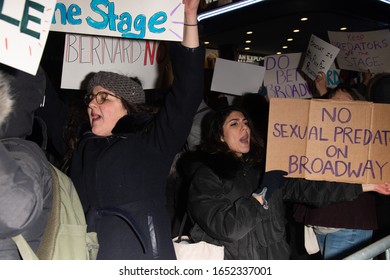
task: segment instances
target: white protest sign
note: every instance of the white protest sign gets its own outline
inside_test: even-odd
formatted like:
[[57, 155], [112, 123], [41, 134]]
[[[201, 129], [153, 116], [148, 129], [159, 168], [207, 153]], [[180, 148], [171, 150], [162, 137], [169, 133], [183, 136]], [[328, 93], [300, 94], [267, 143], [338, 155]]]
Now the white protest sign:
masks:
[[217, 57], [212, 80], [211, 89], [213, 91], [221, 92], [234, 95], [242, 95], [246, 93], [257, 93], [262, 84], [265, 70], [264, 67], [249, 63], [245, 63], [239, 62], [218, 58]]
[[275, 97], [278, 98], [311, 98], [312, 94], [307, 83], [300, 73], [296, 70], [298, 69], [302, 53], [292, 53], [288, 54], [267, 56], [264, 59], [265, 72], [264, 83], [267, 89], [267, 94], [269, 98]]
[[384, 30], [381, 30], [365, 32], [336, 32], [328, 31], [328, 35], [330, 40], [330, 43], [340, 49], [340, 52], [337, 57], [336, 60], [340, 69], [352, 70], [362, 72], [368, 72], [368, 69], [372, 73], [390, 72], [390, 32], [389, 28]]
[[56, 0], [36, 0], [32, 1], [20, 0], [0, 0], [0, 28], [1, 32], [0, 37], [0, 62], [33, 75], [37, 72], [46, 42], [50, 27], [50, 23], [52, 18]]
[[82, 83], [88, 74], [102, 70], [114, 72], [128, 76], [135, 76], [141, 80], [144, 89], [157, 88], [162, 70], [168, 60], [168, 51], [166, 42], [160, 41], [137, 40], [125, 39], [114, 37], [103, 37], [71, 34], [67, 34], [65, 41], [61, 88], [74, 89], [80, 89]]
[[302, 67], [302, 71], [311, 79], [314, 80], [319, 73], [320, 72], [328, 73], [327, 72], [335, 59], [339, 51], [339, 49], [330, 44], [314, 35], [311, 35], [308, 47]]
[[184, 6], [181, 0], [125, 0], [58, 0], [56, 6], [52, 23], [51, 30], [69, 33], [88, 34], [92, 35], [118, 37], [134, 39], [141, 39], [181, 41], [183, 36], [184, 10]]

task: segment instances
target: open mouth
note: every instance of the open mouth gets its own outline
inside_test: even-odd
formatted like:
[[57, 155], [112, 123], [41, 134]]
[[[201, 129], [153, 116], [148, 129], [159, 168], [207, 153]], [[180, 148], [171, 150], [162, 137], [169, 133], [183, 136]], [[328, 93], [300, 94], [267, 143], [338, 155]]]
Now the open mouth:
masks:
[[101, 116], [97, 114], [91, 113], [91, 122], [94, 122], [102, 118], [101, 117]]
[[240, 138], [240, 142], [244, 144], [249, 144], [249, 135], [246, 135]]

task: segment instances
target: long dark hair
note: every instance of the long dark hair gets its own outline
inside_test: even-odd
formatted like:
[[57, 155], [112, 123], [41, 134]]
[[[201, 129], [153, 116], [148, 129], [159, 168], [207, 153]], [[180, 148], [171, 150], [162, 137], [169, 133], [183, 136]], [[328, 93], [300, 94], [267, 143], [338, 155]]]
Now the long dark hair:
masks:
[[159, 109], [157, 106], [148, 105], [140, 103], [139, 104], [135, 103], [130, 103], [125, 100], [121, 98], [121, 100], [122, 104], [127, 111], [128, 116], [129, 115], [132, 114], [143, 113], [147, 113], [154, 114], [158, 113]]
[[357, 91], [351, 87], [347, 85], [343, 84], [339, 84], [339, 85], [329, 91], [327, 97], [328, 99], [332, 99], [336, 94], [336, 92], [340, 90], [344, 92], [347, 92], [351, 96], [353, 100], [363, 100], [363, 97], [359, 95]]
[[252, 121], [246, 112], [242, 108], [233, 106], [226, 106], [215, 111], [210, 114], [207, 119], [207, 125], [206, 132], [204, 132], [202, 141], [200, 147], [201, 150], [208, 153], [220, 153], [227, 154], [235, 156], [235, 153], [231, 151], [227, 144], [221, 141], [221, 136], [223, 136], [223, 125], [230, 114], [235, 111], [240, 112], [244, 115], [248, 122], [248, 126], [251, 132], [250, 141], [250, 151], [245, 155], [248, 160], [254, 163], [260, 163], [264, 161], [264, 144], [263, 140], [259, 137], [257, 132], [254, 128]]
[[377, 103], [385, 103], [390, 104], [390, 73], [382, 73], [375, 75], [369, 82], [367, 88], [368, 100]]

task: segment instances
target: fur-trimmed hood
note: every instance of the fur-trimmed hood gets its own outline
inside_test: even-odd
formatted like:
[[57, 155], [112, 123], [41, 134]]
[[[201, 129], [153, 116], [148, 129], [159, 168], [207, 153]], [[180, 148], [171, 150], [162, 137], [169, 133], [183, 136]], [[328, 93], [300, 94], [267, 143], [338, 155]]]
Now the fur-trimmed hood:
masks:
[[[35, 110], [39, 108], [44, 101], [46, 85], [46, 80], [44, 71], [40, 68], [35, 76], [4, 65], [0, 65], [0, 70], [1, 74], [0, 79], [0, 97], [1, 103], [0, 118], [0, 138], [18, 137], [23, 138], [31, 134], [32, 130]], [[3, 102], [8, 99], [10, 101]]]
[[139, 113], [134, 113], [127, 115], [126, 115], [119, 120], [111, 132], [115, 135], [121, 135], [129, 133], [134, 133], [142, 131], [147, 132], [147, 130], [150, 126], [152, 124], [153, 116], [152, 114], [146, 112], [143, 112]]
[[4, 122], [5, 122], [11, 111], [14, 102], [13, 101], [10, 94], [10, 86], [8, 78], [7, 79], [6, 74], [1, 71], [0, 72], [0, 128]]

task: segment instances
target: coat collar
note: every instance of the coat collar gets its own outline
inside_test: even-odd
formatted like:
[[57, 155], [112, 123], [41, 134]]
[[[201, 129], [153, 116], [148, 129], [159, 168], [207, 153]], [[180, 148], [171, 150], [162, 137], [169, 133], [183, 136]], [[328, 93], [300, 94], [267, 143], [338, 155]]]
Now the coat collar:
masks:
[[121, 118], [117, 123], [112, 132], [113, 135], [120, 135], [141, 132], [141, 131], [145, 132], [149, 132], [148, 131], [152, 125], [153, 115], [149, 113], [144, 112], [142, 113], [135, 113], [127, 115]]
[[199, 166], [199, 164], [205, 165], [209, 168], [219, 177], [225, 179], [232, 179], [237, 173], [240, 170], [246, 165], [245, 161], [236, 157], [232, 154], [215, 153], [211, 154], [199, 151], [195, 152], [191, 152], [183, 156], [180, 160], [182, 163], [183, 169], [187, 169], [186, 172], [190, 172], [191, 174], [186, 174], [191, 176]]

